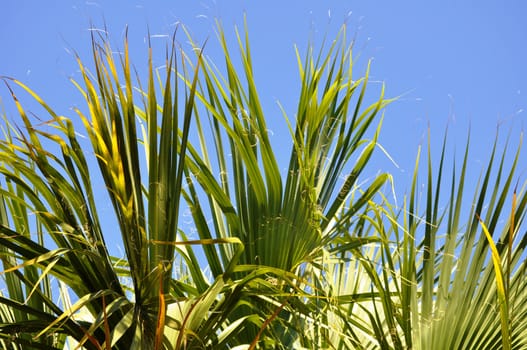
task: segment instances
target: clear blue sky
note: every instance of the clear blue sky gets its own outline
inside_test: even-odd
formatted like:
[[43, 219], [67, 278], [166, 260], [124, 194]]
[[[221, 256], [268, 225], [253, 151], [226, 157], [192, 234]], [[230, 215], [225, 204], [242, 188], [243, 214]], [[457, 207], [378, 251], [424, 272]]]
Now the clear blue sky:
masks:
[[[525, 125], [527, 101], [527, 2], [521, 1], [287, 1], [211, 1], [147, 1], [131, 0], [57, 1], [2, 0], [0, 4], [0, 74], [15, 77], [31, 86], [62, 114], [75, 116], [69, 107], [82, 104], [79, 94], [67, 79], [79, 77], [72, 50], [87, 60], [91, 60], [89, 31], [90, 23], [99, 28], [105, 23], [116, 46], [122, 43], [124, 28], [128, 24], [135, 65], [139, 68], [146, 63], [146, 35], [148, 26], [154, 41], [164, 44], [163, 35], [171, 35], [177, 22], [181, 22], [189, 28], [199, 43], [210, 37], [206, 53], [219, 63], [222, 59], [214, 43], [214, 18], [221, 19], [229, 34], [234, 24], [243, 26], [243, 14], [247, 14], [259, 89], [270, 120], [282, 119], [275, 101], [280, 100], [292, 117], [298, 90], [298, 79], [293, 44], [304, 47], [310, 38], [320, 45], [322, 35], [327, 32], [330, 38], [346, 22], [351, 36], [356, 36], [355, 54], [359, 54], [359, 68], [373, 57], [372, 75], [373, 85], [385, 82], [388, 96], [405, 95], [386, 110], [384, 129], [380, 141], [400, 165], [398, 170], [387, 162], [381, 165], [405, 183], [412, 169], [417, 147], [426, 137], [427, 124], [431, 124], [434, 143], [440, 142], [447, 123], [452, 134], [452, 145], [461, 150], [470, 123], [472, 130], [473, 155], [469, 164], [479, 171], [481, 167], [480, 158], [487, 154], [498, 124], [502, 123], [503, 137], [513, 128], [513, 139]], [[4, 86], [0, 86], [0, 95], [7, 114], [12, 118], [16, 117]], [[164, 55], [163, 45], [158, 45], [159, 63]], [[281, 130], [275, 130], [275, 142], [280, 144]]]

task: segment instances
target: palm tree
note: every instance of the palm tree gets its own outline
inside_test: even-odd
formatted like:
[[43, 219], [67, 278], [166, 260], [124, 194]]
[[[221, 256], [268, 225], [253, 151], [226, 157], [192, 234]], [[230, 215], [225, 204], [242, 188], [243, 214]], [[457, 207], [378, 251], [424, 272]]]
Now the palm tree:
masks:
[[[383, 240], [393, 242], [378, 251], [373, 259], [368, 257], [369, 268], [379, 273], [371, 273], [375, 289], [384, 294], [377, 300], [379, 307], [368, 311], [370, 317], [375, 319], [375, 329], [385, 329], [377, 339], [382, 348], [448, 349], [522, 349], [527, 345], [526, 326], [523, 320], [526, 315], [526, 266], [525, 251], [527, 236], [522, 228], [527, 202], [525, 188], [519, 189], [516, 170], [520, 158], [521, 142], [513, 155], [511, 164], [507, 165], [507, 146], [499, 153], [497, 136], [488, 163], [477, 184], [469, 184], [466, 175], [470, 153], [468, 140], [460, 167], [453, 163], [450, 177], [446, 175], [446, 135], [439, 162], [435, 170], [429, 143], [425, 173], [425, 183], [421, 192], [418, 183], [419, 155], [417, 160], [410, 194], [400, 210], [390, 205], [375, 207], [375, 230], [383, 235]], [[473, 194], [467, 205], [465, 197]], [[425, 200], [421, 209], [419, 197]], [[383, 267], [380, 271], [376, 266], [380, 262]], [[388, 292], [392, 297], [384, 298]]]
[[[0, 149], [0, 247], [6, 285], [0, 299], [0, 340], [4, 349], [59, 349], [79, 347], [87, 349], [273, 349], [426, 348], [523, 348], [525, 327], [520, 320], [526, 313], [524, 248], [527, 236], [520, 230], [527, 200], [523, 190], [518, 191], [505, 225], [498, 224], [512, 186], [516, 162], [508, 169], [502, 156], [497, 174], [485, 173], [466, 226], [460, 224], [467, 158], [461, 166], [461, 178], [453, 172], [449, 206], [439, 208], [444, 165], [435, 173], [429, 160], [425, 212], [422, 216], [417, 201], [417, 166], [411, 194], [401, 209], [390, 203], [381, 190], [393, 180], [388, 173], [365, 176], [383, 121], [379, 114], [390, 100], [384, 99], [384, 88], [372, 104], [366, 104], [369, 67], [362, 79], [352, 77], [352, 52], [343, 30], [330, 47], [316, 52], [311, 46], [303, 59], [297, 51], [301, 84], [295, 118], [289, 118], [291, 155], [286, 173], [281, 173], [255, 83], [247, 30], [237, 36], [241, 66], [235, 66], [222, 25], [217, 26], [225, 60], [223, 70], [204, 57], [196, 44], [189, 55], [173, 46], [166, 56], [166, 69], [154, 71], [151, 51], [146, 86], [133, 77], [126, 39], [122, 55], [116, 61], [106, 37], [93, 38], [94, 67], [93, 72], [78, 58], [82, 82], [74, 82], [86, 100], [87, 110], [75, 109], [85, 132], [70, 118], [58, 115], [37, 94], [18, 80], [4, 78], [17, 106], [23, 127], [6, 121]], [[45, 123], [34, 123], [17, 97], [19, 89], [30, 94], [50, 114]], [[107, 242], [119, 236], [124, 248], [124, 257], [111, 256]], [[101, 214], [101, 198], [109, 199], [113, 208], [112, 223]], [[106, 190], [106, 198], [93, 185], [100, 175]], [[87, 151], [81, 133], [87, 134], [93, 151]], [[191, 225], [183, 223], [184, 211], [190, 213]], [[491, 204], [483, 210], [489, 188]], [[504, 226], [502, 235], [490, 235]], [[503, 173], [507, 180], [500, 189]]]

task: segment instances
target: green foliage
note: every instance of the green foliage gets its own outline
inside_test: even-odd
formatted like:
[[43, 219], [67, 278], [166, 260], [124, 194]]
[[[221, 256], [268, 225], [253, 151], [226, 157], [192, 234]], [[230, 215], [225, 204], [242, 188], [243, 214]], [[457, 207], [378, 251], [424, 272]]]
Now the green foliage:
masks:
[[[295, 118], [285, 117], [290, 129], [290, 161], [283, 173], [271, 140], [255, 81], [247, 31], [236, 33], [240, 63], [236, 65], [223, 28], [218, 24], [219, 42], [223, 48], [224, 68], [217, 68], [195, 44], [190, 55], [173, 47], [167, 53], [165, 70], [153, 70], [151, 48], [146, 88], [133, 76], [126, 39], [123, 54], [116, 59], [105, 38], [93, 38], [94, 72], [78, 59], [82, 82], [74, 82], [86, 101], [86, 109], [75, 109], [92, 148], [88, 151], [73, 119], [58, 115], [34, 92], [18, 80], [4, 78], [16, 104], [23, 128], [6, 120], [0, 148], [0, 253], [4, 290], [0, 296], [0, 347], [8, 349], [270, 349], [459, 349], [523, 349], [526, 345], [527, 290], [525, 252], [527, 237], [521, 230], [527, 203], [525, 189], [512, 189], [520, 148], [510, 166], [495, 145], [487, 167], [475, 189], [469, 212], [463, 210], [469, 142], [461, 165], [446, 176], [446, 140], [438, 167], [434, 168], [429, 146], [424, 190], [420, 192], [418, 157], [410, 193], [400, 209], [382, 193], [394, 181], [389, 173], [364, 176], [376, 147], [382, 123], [381, 111], [391, 100], [384, 99], [384, 86], [373, 103], [367, 94], [369, 66], [361, 79], [353, 76], [354, 61], [343, 30], [331, 46], [316, 52], [310, 46], [304, 58], [297, 52], [301, 88]], [[41, 126], [34, 123], [18, 99], [18, 89], [27, 93], [42, 106], [51, 119]], [[99, 214], [101, 194], [93, 179], [101, 177], [112, 208], [113, 227]], [[110, 255], [108, 242], [119, 237], [124, 249], [123, 259]], [[183, 209], [190, 212], [193, 226], [182, 225]], [[512, 196], [512, 211], [505, 205]]]

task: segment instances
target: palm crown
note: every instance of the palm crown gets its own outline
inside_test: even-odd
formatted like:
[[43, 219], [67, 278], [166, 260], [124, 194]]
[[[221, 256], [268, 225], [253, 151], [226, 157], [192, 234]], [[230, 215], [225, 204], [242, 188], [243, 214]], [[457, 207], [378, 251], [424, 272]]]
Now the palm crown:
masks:
[[[445, 164], [446, 147], [441, 151], [439, 167], [433, 168], [430, 146], [425, 163], [425, 188], [419, 193], [419, 156], [410, 193], [399, 208], [382, 191], [394, 181], [388, 172], [362, 178], [377, 145], [384, 107], [392, 101], [384, 99], [384, 87], [372, 104], [366, 94], [369, 67], [361, 79], [352, 76], [352, 52], [343, 31], [330, 47], [317, 53], [311, 47], [303, 59], [297, 52], [301, 86], [295, 118], [289, 118], [291, 155], [286, 172], [281, 172], [254, 80], [248, 35], [237, 35], [242, 66], [236, 67], [220, 25], [218, 39], [223, 48], [225, 66], [220, 70], [196, 48], [190, 56], [174, 47], [167, 54], [165, 71], [154, 70], [151, 53], [146, 85], [133, 78], [126, 40], [123, 55], [115, 59], [104, 37], [93, 39], [94, 69], [92, 73], [79, 58], [82, 80], [75, 83], [87, 102], [87, 110], [76, 109], [94, 151], [86, 151], [73, 120], [56, 114], [36, 93], [19, 81], [5, 78], [24, 126], [6, 122], [0, 149], [0, 251], [6, 288], [0, 297], [0, 336], [3, 348], [30, 349], [58, 349], [80, 347], [88, 349], [341, 349], [358, 348], [475, 349], [522, 348], [527, 346], [523, 319], [527, 312], [524, 250], [527, 237], [521, 229], [527, 202], [524, 189], [515, 183], [519, 148], [511, 165], [495, 145], [487, 169], [473, 190], [465, 187], [469, 143], [460, 166], [453, 166], [450, 175]], [[97, 163], [118, 226], [106, 227], [100, 216], [93, 163]], [[25, 90], [44, 107], [51, 119], [44, 128], [33, 123], [14, 91]], [[125, 252], [123, 258], [111, 256], [107, 242], [119, 235]], [[189, 211], [193, 222], [190, 229], [181, 224], [182, 210]], [[464, 212], [469, 191], [474, 190], [469, 213]], [[448, 205], [439, 206], [446, 195]], [[505, 206], [511, 198], [512, 210]]]

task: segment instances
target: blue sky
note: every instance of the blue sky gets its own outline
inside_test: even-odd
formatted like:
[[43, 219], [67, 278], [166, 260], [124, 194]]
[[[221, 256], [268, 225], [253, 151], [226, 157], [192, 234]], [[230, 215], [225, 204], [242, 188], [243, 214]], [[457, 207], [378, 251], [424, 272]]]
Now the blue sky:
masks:
[[[165, 35], [171, 35], [178, 23], [186, 24], [198, 43], [208, 39], [206, 54], [219, 63], [222, 59], [215, 41], [214, 18], [220, 19], [230, 35], [234, 25], [243, 26], [243, 15], [247, 15], [258, 86], [271, 125], [275, 125], [274, 142], [279, 145], [281, 136], [286, 134], [277, 101], [281, 102], [292, 117], [299, 86], [293, 44], [303, 48], [310, 39], [318, 46], [326, 32], [331, 39], [346, 22], [349, 38], [354, 37], [358, 77], [368, 60], [372, 59], [372, 90], [385, 82], [387, 97], [403, 95], [386, 110], [384, 126], [380, 141], [398, 164], [399, 168], [381, 160], [378, 167], [395, 173], [396, 181], [405, 184], [410, 175], [418, 146], [426, 140], [426, 129], [430, 125], [436, 152], [448, 123], [452, 147], [463, 149], [468, 129], [471, 125], [473, 154], [469, 163], [477, 175], [494, 139], [497, 124], [501, 126], [503, 137], [512, 129], [512, 140], [517, 139], [525, 124], [527, 95], [527, 3], [520, 1], [397, 1], [220, 1], [141, 1], [137, 0], [49, 1], [7, 0], [0, 3], [0, 75], [12, 76], [28, 84], [62, 114], [75, 116], [70, 107], [82, 104], [81, 97], [68, 79], [79, 77], [73, 51], [86, 60], [90, 60], [90, 25], [102, 29], [105, 23], [115, 46], [121, 45], [125, 26], [129, 28], [133, 59], [139, 70], [146, 61], [146, 36], [148, 27], [158, 48], [158, 60], [163, 62]], [[0, 91], [3, 107], [10, 119], [17, 119], [7, 91], [2, 85]], [[29, 98], [22, 100], [29, 106]]]

